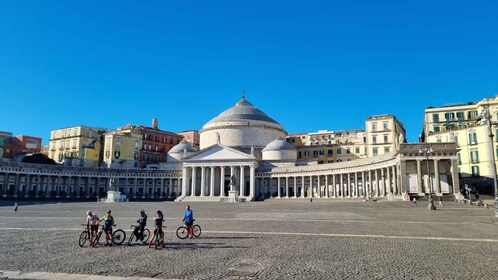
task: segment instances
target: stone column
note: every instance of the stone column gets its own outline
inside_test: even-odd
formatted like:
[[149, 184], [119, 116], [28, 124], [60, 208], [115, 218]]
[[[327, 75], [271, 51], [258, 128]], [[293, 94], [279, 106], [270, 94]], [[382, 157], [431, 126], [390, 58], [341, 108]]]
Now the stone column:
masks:
[[347, 175], [347, 195], [348, 193], [347, 197], [352, 197], [351, 192], [352, 187], [351, 186], [351, 175], [350, 173], [346, 173]]
[[393, 190], [392, 190], [395, 195], [399, 195], [399, 193], [397, 183], [397, 178], [396, 165], [394, 165], [391, 167], [392, 177], [392, 186]]
[[255, 191], [255, 168], [254, 166], [250, 166], [250, 195], [249, 193], [250, 199], [254, 199]]
[[367, 184], [366, 181], [366, 175], [365, 171], [362, 171], [361, 184], [362, 182], [362, 197], [366, 197], [367, 192], [366, 189]]
[[313, 180], [313, 176], [309, 176], [310, 178], [310, 198], [313, 198], [314, 197], [314, 193]]
[[343, 198], [344, 198], [344, 186], [343, 182], [344, 182], [343, 178], [343, 174], [342, 173], [339, 175], [340, 181], [339, 185], [340, 183], [339, 191], [340, 189], [340, 197]]
[[358, 176], [357, 172], [354, 172], [354, 187], [355, 193], [354, 197], [359, 197], [359, 193], [358, 180]]
[[332, 194], [335, 199], [337, 197], [336, 186], [336, 175], [334, 174], [332, 174]]
[[442, 191], [441, 190], [440, 180], [439, 167], [439, 161], [438, 159], [434, 159], [434, 165], [435, 179], [434, 190], [433, 190], [436, 194], [441, 195]]
[[220, 182], [220, 197], [224, 197], [225, 195], [224, 196], [225, 182], [225, 168], [226, 167], [222, 166], [219, 168], [221, 169]]
[[301, 176], [302, 182], [301, 197], [301, 198], [305, 198], [305, 177], [303, 176]]
[[450, 168], [452, 177], [452, 183], [453, 193], [455, 194], [459, 194], [460, 192], [460, 187], [458, 175], [458, 168], [457, 161], [456, 159], [452, 159]]
[[419, 160], [417, 160], [417, 179], [418, 191], [419, 195], [423, 196], [424, 195], [423, 188], [422, 176], [421, 167], [421, 161]]
[[81, 197], [81, 187], [80, 189], [81, 181], [81, 176], [78, 176], [77, 178], [76, 189], [76, 193], [77, 193], [76, 197], [79, 198]]
[[279, 177], [277, 177], [277, 197], [280, 198], [281, 198], [281, 192], [280, 188], [281, 182], [281, 178]]
[[214, 196], [215, 179], [215, 167], [210, 167], [210, 192], [209, 196]]
[[4, 180], [2, 188], [3, 197], [7, 197], [6, 191], [7, 193], [9, 185], [10, 181], [9, 183], [9, 173], [5, 172], [4, 175]]
[[241, 196], [245, 196], [244, 190], [245, 184], [245, 176], [244, 172], [245, 166], [240, 166], [240, 190], [239, 195]]
[[56, 178], [56, 185], [55, 183], [56, 189], [56, 198], [59, 198], [60, 196], [60, 186], [59, 186], [61, 178], [62, 177], [58, 176]]
[[393, 189], [391, 179], [391, 173], [389, 169], [389, 168], [388, 166], [386, 170], [387, 174], [387, 190], [388, 194], [392, 194], [393, 193]]
[[201, 167], [201, 175], [200, 196], [203, 197], [205, 196], [206, 186], [206, 175], [207, 177], [206, 167]]
[[285, 193], [286, 191], [285, 196], [287, 198], [289, 198], [289, 177], [285, 177], [286, 184], [284, 185], [286, 186]]
[[368, 198], [373, 197], [372, 192], [373, 188], [372, 190], [372, 173], [370, 169], [368, 172], [368, 186], [366, 186], [367, 194], [367, 196]]
[[329, 190], [329, 184], [328, 179], [329, 175], [325, 175], [325, 197], [328, 198], [330, 197]]
[[133, 198], [137, 198], [136, 197], [138, 186], [138, 178], [134, 178], [134, 184], [133, 191], [134, 189], [133, 194]]
[[182, 186], [181, 197], [183, 197], [187, 196], [187, 191], [188, 173], [188, 169], [185, 167], [183, 167], [182, 170]]
[[196, 170], [197, 168], [196, 167], [192, 167], [192, 181], [191, 192], [190, 196], [195, 196], [196, 186], [196, 175], [197, 177]]
[[380, 191], [381, 189], [380, 195], [384, 197], [386, 193], [385, 179], [384, 168], [381, 168], [380, 170], [381, 176], [380, 174], [381, 178], [379, 186], [380, 184]]

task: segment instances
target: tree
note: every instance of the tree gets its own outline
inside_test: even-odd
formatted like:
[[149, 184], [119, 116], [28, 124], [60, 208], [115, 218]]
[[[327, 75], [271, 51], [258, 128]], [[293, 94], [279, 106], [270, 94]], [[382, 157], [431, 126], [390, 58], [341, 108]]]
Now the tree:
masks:
[[44, 164], [55, 165], [56, 163], [54, 160], [47, 157], [43, 154], [39, 153], [35, 153], [37, 154], [30, 155], [23, 158], [22, 161], [23, 163], [27, 163]]

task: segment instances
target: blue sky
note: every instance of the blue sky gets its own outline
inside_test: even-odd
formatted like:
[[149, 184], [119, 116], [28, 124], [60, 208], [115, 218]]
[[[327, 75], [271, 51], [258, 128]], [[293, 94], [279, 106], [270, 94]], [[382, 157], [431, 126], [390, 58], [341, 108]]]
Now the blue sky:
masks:
[[114, 128], [130, 123], [150, 125], [152, 117], [158, 116], [160, 129], [176, 132], [189, 129], [200, 129], [202, 125], [239, 100], [244, 88], [248, 100], [283, 125], [289, 133], [362, 128], [369, 115], [392, 113], [405, 124], [408, 141], [416, 141], [422, 127], [424, 108], [431, 106], [480, 100], [498, 94], [498, 4], [494, 1], [200, 1], [0, 1], [0, 130], [42, 137], [47, 144], [51, 129], [80, 125]]

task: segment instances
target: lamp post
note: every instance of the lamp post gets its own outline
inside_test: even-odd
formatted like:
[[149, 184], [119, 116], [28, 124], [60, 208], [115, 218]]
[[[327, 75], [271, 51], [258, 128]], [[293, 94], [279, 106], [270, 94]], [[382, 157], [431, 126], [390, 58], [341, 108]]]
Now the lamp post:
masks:
[[495, 202], [494, 208], [495, 208], [494, 216], [493, 218], [494, 222], [498, 222], [498, 187], [496, 169], [496, 165], [495, 152], [493, 148], [493, 140], [494, 136], [492, 132], [492, 126], [493, 124], [491, 120], [492, 116], [489, 110], [489, 104], [485, 109], [484, 113], [484, 117], [487, 121], [488, 123], [489, 143], [488, 141], [489, 149], [490, 154], [491, 152], [492, 158], [492, 173], [494, 186]]
[[432, 182], [430, 177], [429, 162], [429, 156], [433, 151], [432, 147], [428, 144], [425, 144], [424, 147], [419, 150], [419, 153], [423, 154], [425, 156], [426, 160], [427, 167], [428, 185], [429, 189], [428, 204], [428, 210], [436, 210], [436, 208], [433, 202], [432, 193]]

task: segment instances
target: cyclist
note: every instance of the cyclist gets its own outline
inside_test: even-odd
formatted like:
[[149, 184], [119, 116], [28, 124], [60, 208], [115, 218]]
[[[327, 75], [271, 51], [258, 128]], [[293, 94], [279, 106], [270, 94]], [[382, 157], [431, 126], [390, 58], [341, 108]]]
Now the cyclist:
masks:
[[94, 237], [97, 232], [98, 228], [98, 222], [99, 220], [97, 215], [91, 212], [93, 211], [89, 210], [87, 212], [87, 228], [89, 232], [89, 240], [91, 245]]
[[112, 215], [111, 214], [111, 210], [107, 210], [106, 215], [101, 218], [99, 222], [100, 225], [100, 222], [104, 221], [104, 231], [106, 235], [106, 245], [104, 246], [112, 246], [112, 239], [113, 241], [112, 234], [112, 228], [115, 223], [114, 224], [114, 219]]
[[160, 234], [161, 243], [162, 247], [166, 247], [164, 245], [164, 233], [162, 229], [162, 225], [164, 221], [164, 217], [162, 211], [158, 210], [157, 213], [157, 215], [153, 218], [155, 223], [155, 227], [156, 227], [153, 232], [152, 236], [149, 241], [149, 248], [151, 248], [152, 244], [152, 243], [155, 239], [157, 234]]
[[136, 236], [136, 241], [138, 241], [139, 240], [144, 242], [145, 245], [146, 241], [143, 240], [144, 236], [143, 235], [147, 220], [147, 215], [146, 215], [144, 210], [141, 210], [140, 212], [140, 216], [137, 221], [138, 225], [138, 227], [136, 227], [134, 231], [134, 235]]
[[187, 231], [190, 236], [190, 238], [193, 238], [193, 233], [191, 232], [194, 219], [193, 216], [193, 212], [190, 208], [190, 205], [187, 205], [185, 210], [184, 215], [183, 221], [185, 222], [185, 226], [187, 227]]

